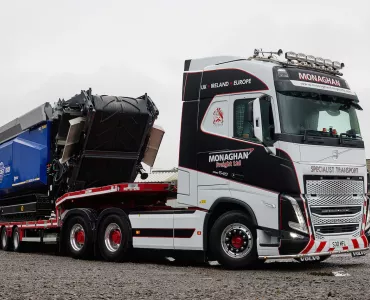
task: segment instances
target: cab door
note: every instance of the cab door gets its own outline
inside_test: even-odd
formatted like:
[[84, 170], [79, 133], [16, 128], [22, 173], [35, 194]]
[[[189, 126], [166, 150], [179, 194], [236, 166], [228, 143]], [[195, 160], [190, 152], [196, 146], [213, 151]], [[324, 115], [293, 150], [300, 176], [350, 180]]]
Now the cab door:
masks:
[[218, 159], [223, 155], [229, 151], [230, 124], [229, 105], [229, 95], [215, 96], [211, 101], [201, 100], [199, 106], [199, 123], [198, 148], [197, 160], [198, 178], [198, 202], [197, 206], [208, 208], [217, 198], [230, 196], [228, 187], [231, 174], [231, 166]]

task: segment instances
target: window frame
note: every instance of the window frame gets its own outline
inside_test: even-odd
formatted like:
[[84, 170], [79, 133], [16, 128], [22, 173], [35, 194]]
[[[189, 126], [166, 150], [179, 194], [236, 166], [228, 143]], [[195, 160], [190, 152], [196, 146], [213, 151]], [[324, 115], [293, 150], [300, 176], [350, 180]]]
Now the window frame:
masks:
[[[236, 123], [237, 121], [236, 106], [238, 102], [242, 102], [242, 101], [247, 103], [247, 107], [250, 101], [254, 101], [256, 99], [261, 97], [254, 97], [252, 98], [239, 98], [234, 100], [233, 103], [233, 128], [233, 135], [232, 133], [233, 138], [242, 140], [249, 141], [255, 143], [261, 144], [261, 140], [260, 142], [257, 138], [245, 138], [237, 135]], [[254, 128], [254, 124], [252, 124], [252, 128]]]

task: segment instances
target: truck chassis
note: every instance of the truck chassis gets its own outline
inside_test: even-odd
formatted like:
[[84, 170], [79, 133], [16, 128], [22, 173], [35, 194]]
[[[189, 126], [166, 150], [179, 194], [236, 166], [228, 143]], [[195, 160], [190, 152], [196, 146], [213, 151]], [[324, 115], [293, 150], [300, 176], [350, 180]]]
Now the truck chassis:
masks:
[[[155, 249], [162, 250], [179, 259], [187, 258], [193, 261], [200, 261], [214, 260], [211, 237], [211, 230], [216, 220], [229, 213], [221, 214], [215, 211], [213, 216], [206, 210], [199, 208], [173, 208], [165, 205], [166, 200], [175, 193], [175, 187], [166, 183], [122, 183], [67, 193], [55, 201], [55, 211], [49, 216], [38, 220], [19, 222], [0, 222], [1, 236], [1, 248], [6, 251], [21, 251], [24, 247], [26, 242], [35, 242], [49, 244], [58, 244], [59, 252], [77, 258], [89, 258], [101, 256], [108, 261], [122, 261], [128, 259], [134, 248]], [[353, 249], [344, 246], [342, 250], [332, 249], [324, 251], [324, 245], [319, 245], [315, 252], [310, 251], [315, 242], [311, 240], [302, 252], [295, 255], [259, 256], [257, 261], [262, 262], [268, 259], [299, 259], [303, 262], [321, 261], [333, 254], [350, 253], [354, 255], [363, 255], [365, 250], [369, 250], [367, 238], [363, 235], [358, 239], [352, 240]], [[241, 211], [231, 211], [243, 214]]]

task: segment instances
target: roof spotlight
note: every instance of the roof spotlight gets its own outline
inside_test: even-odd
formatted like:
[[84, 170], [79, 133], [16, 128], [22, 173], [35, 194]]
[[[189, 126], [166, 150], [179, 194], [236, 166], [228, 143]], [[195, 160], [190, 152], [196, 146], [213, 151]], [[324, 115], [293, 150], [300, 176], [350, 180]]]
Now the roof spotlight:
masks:
[[333, 62], [329, 59], [325, 59], [324, 62], [325, 66], [328, 67], [332, 67], [333, 66]]
[[293, 60], [297, 59], [297, 54], [294, 52], [286, 52], [285, 57], [287, 57], [285, 58], [289, 60]]
[[315, 57], [311, 55], [307, 55], [307, 57], [306, 58], [308, 63], [315, 64]]
[[316, 57], [315, 62], [318, 66], [324, 66], [324, 59], [319, 57]]
[[301, 62], [306, 62], [307, 61], [306, 56], [306, 55], [302, 53], [298, 53], [297, 56], [297, 60]]
[[344, 63], [341, 63], [337, 61], [334, 61], [333, 64], [333, 68], [337, 70], [342, 69], [344, 67]]

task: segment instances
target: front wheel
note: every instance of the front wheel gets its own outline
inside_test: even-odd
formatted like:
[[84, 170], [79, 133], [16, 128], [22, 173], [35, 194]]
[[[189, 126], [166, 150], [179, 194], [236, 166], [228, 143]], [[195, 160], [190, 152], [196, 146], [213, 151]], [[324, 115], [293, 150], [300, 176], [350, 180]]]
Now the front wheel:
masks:
[[212, 228], [210, 234], [210, 250], [219, 263], [225, 267], [231, 269], [239, 269], [254, 265], [258, 260], [256, 248], [256, 235], [255, 230], [247, 216], [243, 213], [239, 211], [232, 211], [222, 215], [217, 219]]

